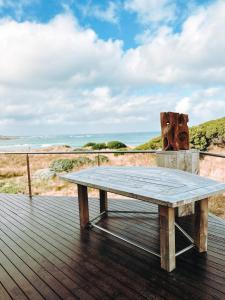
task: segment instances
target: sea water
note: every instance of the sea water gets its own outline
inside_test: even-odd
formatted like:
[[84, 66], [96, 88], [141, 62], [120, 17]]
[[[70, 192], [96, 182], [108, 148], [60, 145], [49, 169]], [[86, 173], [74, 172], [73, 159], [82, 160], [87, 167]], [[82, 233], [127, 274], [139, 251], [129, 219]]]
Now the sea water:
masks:
[[0, 140], [0, 151], [25, 151], [34, 149], [38, 149], [53, 146], [67, 145], [75, 148], [80, 147], [89, 142], [97, 142], [95, 143], [106, 142], [116, 140], [123, 142], [127, 145], [132, 147], [137, 146], [146, 142], [150, 139], [159, 135], [159, 132], [130, 132], [128, 133], [123, 133], [85, 134], [79, 134], [57, 135], [50, 135], [28, 136], [24, 136], [16, 137], [12, 139], [4, 140]]

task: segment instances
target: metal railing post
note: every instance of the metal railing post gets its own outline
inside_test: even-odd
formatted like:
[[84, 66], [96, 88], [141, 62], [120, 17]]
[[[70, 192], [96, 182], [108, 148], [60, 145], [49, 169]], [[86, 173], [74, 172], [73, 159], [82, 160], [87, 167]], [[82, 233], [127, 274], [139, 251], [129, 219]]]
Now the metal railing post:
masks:
[[31, 181], [30, 165], [29, 159], [29, 155], [27, 152], [26, 156], [27, 170], [28, 189], [29, 191], [29, 197], [32, 198], [32, 194]]

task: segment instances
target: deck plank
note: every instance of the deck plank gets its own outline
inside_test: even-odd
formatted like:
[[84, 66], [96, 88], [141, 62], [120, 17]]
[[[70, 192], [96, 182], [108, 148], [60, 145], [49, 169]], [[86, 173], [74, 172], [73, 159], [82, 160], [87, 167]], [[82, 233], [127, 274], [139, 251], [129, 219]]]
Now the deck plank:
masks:
[[[187, 253], [177, 258], [177, 269], [169, 275], [159, 268], [159, 259], [96, 230], [81, 233], [79, 228], [78, 207], [77, 197], [64, 197], [36, 196], [31, 202], [28, 197], [21, 195], [0, 195], [0, 249], [2, 254], [0, 276], [0, 297], [3, 292], [8, 298], [19, 299], [37, 299], [41, 297], [48, 299], [55, 299], [62, 297], [69, 299], [189, 299], [225, 299], [225, 224], [210, 214], [209, 219], [209, 247], [207, 255], [200, 255], [194, 250]], [[102, 225], [115, 232], [142, 244], [147, 247], [159, 248], [158, 223], [158, 216], [147, 217], [143, 215], [122, 215], [112, 216], [102, 221]], [[158, 210], [155, 205], [134, 200], [127, 202], [127, 200], [109, 200], [109, 208], [123, 210], [131, 209], [136, 210]], [[91, 198], [90, 205], [91, 217], [99, 212], [99, 201]], [[190, 222], [189, 218], [183, 218], [181, 224], [189, 228]], [[179, 236], [177, 247], [182, 247], [185, 242]]]

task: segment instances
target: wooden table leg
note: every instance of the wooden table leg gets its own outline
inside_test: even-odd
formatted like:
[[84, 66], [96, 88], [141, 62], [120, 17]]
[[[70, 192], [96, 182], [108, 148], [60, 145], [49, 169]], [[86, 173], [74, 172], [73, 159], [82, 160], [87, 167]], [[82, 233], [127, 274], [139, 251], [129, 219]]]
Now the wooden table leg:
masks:
[[80, 225], [81, 229], [84, 229], [87, 225], [89, 221], [89, 216], [88, 199], [88, 194], [87, 187], [82, 185], [79, 185], [78, 183], [78, 195], [79, 209], [80, 221]]
[[208, 200], [207, 198], [199, 201], [197, 201], [195, 203], [195, 244], [199, 252], [203, 252], [207, 251], [208, 228]]
[[104, 212], [104, 211], [108, 210], [108, 205], [107, 192], [102, 190], [99, 190], [100, 204], [100, 213]]
[[165, 269], [166, 271], [170, 272], [175, 269], [176, 265], [175, 252], [175, 209], [173, 208], [168, 207], [164, 206], [159, 206], [160, 228], [160, 246], [161, 264], [161, 268]]

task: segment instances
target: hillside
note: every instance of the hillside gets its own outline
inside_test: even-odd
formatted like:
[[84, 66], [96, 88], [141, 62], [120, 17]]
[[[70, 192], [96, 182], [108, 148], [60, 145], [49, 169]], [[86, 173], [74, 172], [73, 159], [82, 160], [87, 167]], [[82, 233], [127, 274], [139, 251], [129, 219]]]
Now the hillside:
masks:
[[[204, 151], [208, 150], [209, 146], [214, 146], [225, 147], [225, 117], [222, 118], [206, 122], [201, 124], [197, 126], [194, 126], [189, 129], [190, 137], [190, 147]], [[136, 149], [141, 150], [146, 150], [150, 149], [155, 150], [160, 149], [162, 146], [161, 137], [156, 137], [141, 145], [136, 148]]]

